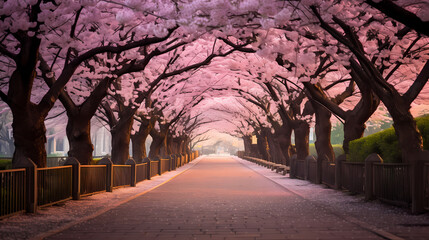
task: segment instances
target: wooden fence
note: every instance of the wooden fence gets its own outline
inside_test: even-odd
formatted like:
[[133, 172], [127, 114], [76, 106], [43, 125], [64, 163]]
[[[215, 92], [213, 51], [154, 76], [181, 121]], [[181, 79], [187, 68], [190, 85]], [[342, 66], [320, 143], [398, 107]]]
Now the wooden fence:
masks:
[[136, 164], [134, 160], [129, 159], [125, 165], [115, 165], [107, 158], [100, 160], [99, 165], [80, 165], [78, 161], [74, 158], [69, 158], [65, 161], [63, 166], [44, 168], [37, 168], [31, 160], [22, 161], [24, 165], [21, 169], [3, 170], [0, 171], [0, 218], [24, 211], [31, 212], [35, 212], [38, 207], [50, 205], [71, 199], [78, 200], [82, 196], [108, 191], [112, 191], [114, 188], [126, 186], [134, 186], [139, 182], [149, 179], [154, 176], [159, 175], [176, 168], [198, 157], [198, 151], [184, 156], [178, 154], [169, 156], [168, 158]]
[[[413, 201], [411, 174], [412, 170], [410, 164], [398, 163], [393, 164], [383, 163], [381, 158], [376, 154], [371, 154], [364, 163], [346, 162], [344, 155], [338, 157], [335, 162], [322, 161], [318, 163], [313, 157], [308, 157], [304, 160], [296, 158], [296, 155], [291, 158], [290, 165], [290, 177], [308, 180], [314, 183], [323, 183], [329, 187], [348, 191], [357, 194], [365, 194], [365, 198], [368, 200], [376, 198], [380, 200], [391, 204], [408, 207], [412, 207], [412, 212], [422, 212], [418, 208], [419, 201], [424, 203], [424, 208], [429, 210], [429, 163], [425, 163], [422, 171], [423, 177], [423, 187], [418, 187], [419, 191], [424, 191], [424, 194], [417, 194]], [[243, 156], [243, 159], [251, 160], [250, 157]], [[418, 195], [424, 195], [423, 199]]]

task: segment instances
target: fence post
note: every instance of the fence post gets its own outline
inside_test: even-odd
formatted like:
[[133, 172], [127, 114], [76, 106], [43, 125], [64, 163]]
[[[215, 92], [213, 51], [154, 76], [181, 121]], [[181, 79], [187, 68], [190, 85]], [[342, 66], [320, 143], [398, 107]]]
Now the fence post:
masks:
[[136, 162], [131, 158], [127, 160], [125, 164], [128, 165], [132, 166], [131, 167], [130, 185], [131, 187], [135, 187], [136, 185]]
[[26, 174], [25, 181], [26, 185], [25, 192], [25, 200], [26, 212], [33, 213], [37, 212], [37, 167], [35, 163], [29, 158], [23, 157], [19, 158], [17, 158], [17, 162], [14, 164], [14, 168], [25, 168], [25, 176]]
[[106, 192], [112, 192], [113, 190], [113, 164], [110, 158], [106, 157], [102, 159], [98, 162], [98, 165], [105, 165], [106, 167]]
[[343, 154], [339, 156], [338, 156], [335, 161], [335, 189], [340, 190], [342, 187], [342, 165], [346, 160], [346, 156], [347, 155]]
[[383, 162], [382, 158], [377, 154], [375, 153], [371, 153], [365, 160], [365, 191], [365, 200], [372, 200], [374, 197], [374, 183], [373, 168], [373, 164], [375, 163], [379, 163]]
[[316, 161], [315, 157], [311, 155], [310, 155], [305, 158], [305, 178], [306, 180], [310, 180], [310, 162], [315, 161]]
[[150, 158], [147, 157], [143, 159], [144, 160], [142, 161], [147, 163], [147, 180], [151, 180], [151, 162]]
[[290, 162], [290, 178], [294, 179], [295, 177], [296, 179], [296, 172], [295, 174], [296, 169], [296, 165], [297, 155], [295, 154], [291, 157]]
[[421, 154], [418, 159], [411, 163], [410, 168], [410, 175], [411, 179], [410, 183], [411, 191], [411, 201], [412, 199], [411, 207], [412, 213], [415, 214], [423, 213], [425, 210], [425, 190], [424, 167], [425, 163], [429, 161], [429, 151], [425, 150]]
[[80, 163], [76, 158], [72, 157], [68, 157], [65, 162], [64, 165], [71, 165], [72, 167], [72, 199], [75, 200], [79, 200], [80, 198], [80, 183], [81, 179], [80, 175], [81, 175], [80, 167]]
[[316, 163], [316, 184], [321, 184], [322, 182], [323, 167], [322, 165], [324, 161], [328, 161], [328, 159], [326, 155], [322, 155], [324, 156], [318, 156]]
[[157, 161], [158, 163], [158, 170], [157, 168], [158, 175], [161, 175], [161, 159], [159, 155], [157, 156], [153, 159], [153, 161]]

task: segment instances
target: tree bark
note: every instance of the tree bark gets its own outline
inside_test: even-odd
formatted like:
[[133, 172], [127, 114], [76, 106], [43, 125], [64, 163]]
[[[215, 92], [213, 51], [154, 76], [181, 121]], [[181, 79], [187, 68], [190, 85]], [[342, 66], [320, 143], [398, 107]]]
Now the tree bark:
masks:
[[150, 150], [149, 155], [150, 158], [162, 155], [163, 156], [167, 153], [163, 152], [165, 151], [166, 141], [166, 137], [168, 133], [168, 128], [166, 129], [162, 129], [165, 127], [161, 127], [160, 133], [154, 129], [153, 128], [150, 134], [151, 135], [153, 140], [150, 146]]
[[12, 74], [10, 78], [7, 99], [3, 99], [7, 103], [11, 110], [13, 115], [13, 119], [12, 123], [15, 148], [13, 156], [12, 164], [14, 167], [18, 158], [30, 158], [39, 168], [46, 167], [46, 152], [45, 148], [46, 138], [46, 130], [44, 120], [52, 106], [42, 106], [34, 104], [30, 101], [34, 79], [36, 75], [36, 66], [39, 53], [40, 40], [36, 37], [28, 37], [23, 32], [20, 51], [15, 60], [16, 65], [16, 69]]
[[112, 162], [116, 164], [125, 164], [129, 157], [129, 148], [131, 135], [131, 131], [133, 124], [134, 119], [132, 114], [129, 116], [121, 116], [116, 125], [111, 128], [112, 140]]
[[309, 134], [310, 130], [309, 125], [306, 121], [302, 120], [293, 120], [295, 121], [293, 129], [295, 134], [295, 143], [297, 154], [298, 159], [305, 159], [309, 154]]
[[279, 145], [283, 155], [284, 159], [281, 164], [284, 164], [288, 166], [290, 165], [290, 159], [293, 153], [291, 137], [292, 135], [292, 129], [288, 126], [284, 124], [280, 127], [280, 128], [276, 130], [274, 138]]
[[91, 162], [94, 148], [91, 140], [90, 131], [91, 123], [90, 125], [90, 120], [92, 116], [88, 118], [84, 117], [80, 114], [72, 115], [74, 114], [68, 114], [68, 120], [66, 130], [66, 134], [68, 138], [70, 148], [68, 152], [68, 157], [74, 157], [83, 165], [89, 165]]
[[271, 161], [271, 156], [269, 152], [269, 146], [267, 136], [267, 131], [271, 131], [267, 128], [263, 127], [262, 129], [261, 127], [261, 133], [257, 135], [257, 142], [259, 153], [264, 160]]
[[38, 109], [31, 102], [28, 106], [21, 107], [17, 106], [12, 107], [13, 119], [12, 125], [13, 129], [13, 134], [15, 145], [15, 149], [12, 162], [13, 167], [17, 164], [16, 160], [23, 158], [29, 158], [36, 164], [38, 168], [45, 168], [47, 163], [45, 146], [46, 140], [46, 130], [44, 122], [45, 118], [46, 117], [40, 116]]
[[150, 132], [153, 128], [154, 121], [151, 117], [151, 119], [146, 119], [143, 115], [141, 118], [141, 124], [138, 131], [131, 135], [132, 145], [132, 149], [133, 157], [135, 161], [140, 162], [145, 158], [147, 157], [146, 146], [146, 142], [148, 135], [149, 137]]
[[316, 121], [315, 125], [315, 129], [316, 137], [315, 146], [317, 153], [319, 157], [326, 156], [326, 160], [333, 162], [335, 159], [335, 154], [331, 144], [331, 131], [332, 125], [330, 120], [331, 116], [331, 112], [321, 105], [315, 101], [311, 101], [315, 114]]
[[252, 143], [251, 138], [251, 136], [247, 135], [243, 136], [242, 137], [244, 148], [245, 156], [251, 156], [251, 151], [252, 153], [251, 147]]

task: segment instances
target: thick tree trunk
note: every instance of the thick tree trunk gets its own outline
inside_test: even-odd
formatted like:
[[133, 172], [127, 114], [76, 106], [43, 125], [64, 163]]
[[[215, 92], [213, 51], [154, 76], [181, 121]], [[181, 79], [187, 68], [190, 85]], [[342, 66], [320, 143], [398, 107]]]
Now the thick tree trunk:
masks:
[[180, 151], [181, 147], [180, 149], [181, 144], [180, 142], [180, 138], [176, 137], [175, 137], [171, 139], [171, 146], [172, 154], [176, 154], [180, 153]]
[[331, 112], [317, 102], [311, 101], [315, 114], [316, 121], [315, 128], [316, 137], [315, 146], [317, 153], [319, 157], [326, 156], [326, 160], [333, 162], [335, 159], [335, 154], [332, 147], [331, 142], [331, 127], [332, 127], [330, 119], [331, 117]]
[[347, 115], [344, 124], [344, 132], [343, 149], [346, 154], [350, 153], [349, 152], [349, 147], [350, 141], [363, 137], [366, 127], [365, 122], [362, 122], [357, 119], [354, 115]]
[[402, 162], [411, 162], [419, 160], [419, 158], [423, 149], [423, 142], [422, 137], [418, 129], [415, 121], [412, 115], [409, 110], [410, 106], [401, 99], [394, 99], [397, 101], [386, 102], [385, 100], [384, 102], [390, 113], [392, 117], [393, 121], [393, 126], [398, 137], [399, 144], [401, 148]]
[[302, 120], [296, 120], [295, 127], [294, 125], [295, 140], [295, 144], [297, 152], [297, 155], [298, 159], [305, 159], [309, 154], [309, 126], [307, 122]]
[[40, 168], [46, 167], [46, 151], [45, 147], [46, 139], [46, 130], [44, 122], [44, 117], [40, 116], [36, 108], [31, 103], [30, 107], [24, 107], [22, 108], [18, 106], [12, 107], [13, 119], [12, 125], [13, 129], [13, 135], [15, 143], [15, 152], [14, 150], [12, 165], [15, 166], [20, 158], [29, 158]]
[[274, 137], [276, 141], [279, 145], [283, 155], [284, 159], [282, 160], [282, 164], [284, 164], [288, 166], [290, 165], [290, 158], [292, 155], [292, 143], [291, 139], [292, 133], [292, 129], [286, 125], [284, 124], [278, 129], [276, 129], [276, 133]]
[[282, 163], [284, 158], [283, 153], [282, 154], [280, 143], [275, 140], [274, 135], [270, 133], [267, 137], [268, 141], [270, 154], [271, 158], [271, 161], [275, 163]]
[[[264, 160], [271, 161], [271, 157], [269, 151], [269, 146], [267, 136], [267, 128], [262, 128], [261, 131], [262, 132], [258, 135], [257, 136], [258, 147], [259, 153]], [[269, 129], [268, 130], [269, 132]]]
[[252, 146], [251, 136], [247, 135], [246, 135], [242, 137], [243, 141], [245, 156], [250, 156], [251, 154], [251, 144]]
[[161, 134], [157, 135], [152, 135], [151, 133], [152, 139], [153, 139], [151, 144], [150, 147], [149, 157], [152, 158], [161, 155], [161, 149], [164, 145], [165, 139], [165, 135]]
[[[9, 81], [8, 92], [6, 101], [12, 112], [13, 116], [13, 120], [12, 124], [15, 148], [13, 156], [12, 165], [15, 166], [17, 160], [21, 158], [29, 158], [39, 167], [46, 167], [46, 152], [45, 148], [46, 138], [45, 134], [46, 130], [44, 122], [45, 118], [52, 106], [51, 105], [41, 106], [31, 103], [31, 93], [36, 72], [36, 67], [39, 53], [40, 39], [36, 37], [32, 37], [22, 36], [20, 51], [15, 60], [16, 64], [16, 69], [12, 74]], [[40, 11], [38, 8], [31, 11]]]
[[121, 117], [116, 125], [111, 129], [112, 141], [112, 162], [116, 164], [125, 164], [129, 157], [129, 147], [131, 134], [131, 130], [133, 125], [133, 116], [129, 117]]
[[94, 148], [91, 140], [90, 131], [91, 124], [90, 123], [90, 118], [84, 117], [80, 114], [75, 115], [68, 115], [68, 121], [66, 129], [66, 133], [68, 138], [70, 148], [68, 152], [68, 157], [75, 157], [81, 164], [85, 165], [89, 165], [91, 162]]
[[150, 120], [148, 120], [142, 119], [142, 122], [140, 126], [138, 131], [134, 133], [136, 134], [131, 135], [132, 145], [132, 151], [134, 160], [140, 162], [145, 158], [147, 157], [146, 146], [146, 141], [148, 136], [153, 128], [153, 124], [151, 124]]
[[133, 158], [135, 161], [140, 162], [145, 158], [147, 157], [146, 146], [145, 144], [148, 136], [150, 134], [136, 133], [133, 135], [131, 135], [132, 149], [132, 154]]

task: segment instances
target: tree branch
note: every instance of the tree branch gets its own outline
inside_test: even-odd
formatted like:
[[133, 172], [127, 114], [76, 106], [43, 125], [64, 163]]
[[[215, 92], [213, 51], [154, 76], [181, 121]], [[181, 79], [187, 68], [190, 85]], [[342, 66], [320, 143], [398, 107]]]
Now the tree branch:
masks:
[[429, 60], [428, 60], [420, 72], [416, 79], [412, 85], [403, 96], [404, 100], [409, 104], [411, 104], [419, 94], [428, 81], [429, 77]]
[[429, 36], [429, 21], [423, 21], [413, 13], [397, 5], [391, 0], [384, 0], [380, 1], [366, 0], [365, 2], [371, 6], [379, 10], [388, 16], [401, 23], [413, 29], [419, 33]]

